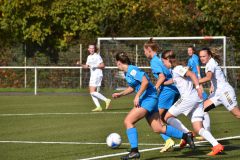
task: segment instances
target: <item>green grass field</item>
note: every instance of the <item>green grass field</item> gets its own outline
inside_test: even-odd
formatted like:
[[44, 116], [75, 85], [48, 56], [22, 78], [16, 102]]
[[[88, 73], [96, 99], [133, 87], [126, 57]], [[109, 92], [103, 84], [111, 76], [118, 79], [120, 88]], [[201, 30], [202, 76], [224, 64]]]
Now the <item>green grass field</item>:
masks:
[[[86, 94], [80, 95], [42, 95], [38, 96], [30, 95], [0, 96], [0, 160], [62, 160], [97, 159], [105, 156], [110, 160], [119, 159], [120, 155], [127, 151], [129, 147], [123, 124], [123, 120], [133, 103], [132, 96], [122, 98], [117, 100], [113, 100], [111, 104], [111, 109], [98, 113], [90, 112], [94, 107], [91, 98]], [[163, 160], [190, 159], [239, 159], [240, 155], [240, 138], [219, 141], [225, 146], [225, 150], [223, 154], [212, 157], [205, 156], [211, 149], [210, 143], [199, 143], [200, 146], [193, 152], [187, 148], [180, 150], [177, 146], [173, 152], [160, 153], [158, 148], [162, 147], [163, 141], [160, 136], [152, 132], [144, 119], [137, 123], [137, 127], [139, 134], [139, 149], [144, 151], [141, 154], [141, 159], [148, 160], [152, 160], [159, 159]], [[212, 133], [217, 138], [240, 136], [240, 129], [239, 120], [235, 118], [220, 105], [218, 108], [210, 112]], [[114, 131], [121, 135], [123, 144], [117, 149], [109, 149], [105, 143], [106, 136]], [[179, 117], [190, 129], [190, 124], [186, 117]], [[174, 140], [178, 144], [179, 140]]]

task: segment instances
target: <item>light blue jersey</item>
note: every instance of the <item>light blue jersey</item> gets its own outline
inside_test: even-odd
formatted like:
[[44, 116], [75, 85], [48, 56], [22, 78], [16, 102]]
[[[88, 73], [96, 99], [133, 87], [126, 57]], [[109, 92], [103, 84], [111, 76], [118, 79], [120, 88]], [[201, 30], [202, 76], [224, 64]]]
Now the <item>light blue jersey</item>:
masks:
[[125, 78], [129, 86], [135, 89], [135, 92], [138, 92], [141, 86], [143, 76], [145, 76], [149, 82], [148, 85], [147, 89], [144, 92], [140, 97], [140, 106], [149, 111], [150, 112], [158, 112], [157, 105], [157, 92], [154, 86], [150, 81], [150, 79], [146, 73], [142, 70], [135, 66], [129, 64], [127, 72], [125, 74]]
[[198, 78], [198, 74], [201, 74], [199, 73], [198, 73], [197, 66], [201, 66], [200, 65], [199, 57], [195, 54], [193, 54], [188, 60], [188, 64], [187, 65], [191, 70], [191, 71], [195, 73]]
[[[161, 108], [165, 109], [169, 109], [172, 105], [178, 98], [179, 97], [179, 93], [175, 85], [173, 84], [171, 85], [161, 85], [160, 88], [160, 92], [158, 100], [158, 107]], [[160, 58], [155, 54], [151, 60], [150, 63], [151, 69], [153, 74], [156, 79], [158, 79], [159, 75], [160, 74], [164, 74], [165, 78], [166, 77], [165, 81], [166, 81], [173, 78], [172, 77], [170, 70], [166, 67], [164, 65]]]

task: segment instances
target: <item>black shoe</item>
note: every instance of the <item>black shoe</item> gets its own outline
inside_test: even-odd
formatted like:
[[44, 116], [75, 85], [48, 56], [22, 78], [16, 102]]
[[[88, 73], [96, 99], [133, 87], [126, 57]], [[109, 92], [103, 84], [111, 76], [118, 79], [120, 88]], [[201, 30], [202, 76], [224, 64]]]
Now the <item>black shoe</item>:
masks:
[[134, 159], [139, 159], [140, 157], [140, 153], [138, 152], [130, 152], [130, 153], [126, 155], [121, 157], [121, 160], [125, 160]]
[[185, 141], [186, 139], [186, 141], [189, 145], [191, 149], [195, 149], [196, 148], [193, 140], [193, 136], [192, 132], [187, 132], [189, 133], [186, 133]]

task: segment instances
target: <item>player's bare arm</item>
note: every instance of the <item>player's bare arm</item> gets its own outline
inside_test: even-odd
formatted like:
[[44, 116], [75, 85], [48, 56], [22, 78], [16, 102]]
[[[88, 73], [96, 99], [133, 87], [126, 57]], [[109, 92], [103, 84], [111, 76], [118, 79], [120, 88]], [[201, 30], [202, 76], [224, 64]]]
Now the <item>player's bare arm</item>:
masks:
[[159, 74], [158, 79], [155, 85], [155, 88], [158, 89], [159, 89], [159, 88], [163, 83], [166, 78], [164, 74], [160, 73], [162, 74]]
[[211, 81], [212, 77], [212, 72], [207, 72], [205, 77], [204, 77], [200, 79], [199, 80], [200, 85], [201, 84], [206, 82]]
[[166, 85], [170, 85], [174, 83], [173, 80], [174, 79], [170, 79], [166, 81], [162, 84]]
[[134, 92], [134, 88], [130, 87], [127, 88], [123, 91], [122, 92], [114, 93], [112, 95], [113, 98], [120, 98], [122, 96], [128, 95], [129, 94], [133, 92]]
[[190, 77], [195, 86], [196, 89], [198, 93], [198, 95], [202, 100], [202, 92], [203, 92], [200, 86], [199, 87], [199, 82], [197, 76], [192, 72], [188, 70], [185, 75], [185, 76]]

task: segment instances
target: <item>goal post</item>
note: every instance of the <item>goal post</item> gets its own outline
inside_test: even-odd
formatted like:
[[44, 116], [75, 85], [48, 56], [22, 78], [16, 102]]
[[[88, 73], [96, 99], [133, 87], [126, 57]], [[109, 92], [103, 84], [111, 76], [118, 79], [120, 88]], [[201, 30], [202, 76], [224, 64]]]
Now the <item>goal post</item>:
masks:
[[[186, 64], [188, 58], [187, 51], [188, 46], [194, 46], [197, 51], [203, 48], [209, 48], [221, 56], [221, 66], [227, 79], [231, 83], [234, 88], [239, 88], [239, 83], [240, 77], [238, 59], [239, 59], [236, 53], [238, 52], [234, 47], [234, 46], [230, 39], [225, 36], [199, 36], [189, 37], [184, 37], [98, 37], [97, 41], [100, 52], [106, 66], [115, 66], [115, 53], [118, 51], [123, 51], [127, 52], [132, 62], [140, 68], [142, 68], [147, 72], [153, 82], [155, 79], [151, 76], [152, 74], [150, 69], [149, 61], [144, 54], [144, 50], [143, 47], [145, 42], [152, 38], [160, 45], [161, 51], [166, 50], [173, 50], [176, 54], [177, 59]], [[201, 72], [204, 76], [204, 67], [201, 67]], [[117, 73], [117, 71], [115, 68], [115, 74], [121, 75], [121, 73]], [[109, 70], [105, 70], [105, 73], [109, 72]], [[107, 78], [105, 75], [104, 77], [106, 80]], [[111, 69], [111, 67], [108, 68]]]
[[[226, 62], [226, 36], [197, 36], [195, 37], [99, 37], [97, 41], [98, 46], [100, 51], [101, 51], [101, 42], [106, 41], [146, 41], [150, 39], [151, 38], [160, 42], [162, 41], [160, 40], [222, 40], [223, 52], [223, 61], [222, 63], [224, 70], [225, 75], [227, 75]], [[138, 45], [136, 45], [136, 54], [135, 52], [136, 56], [138, 51]], [[137, 55], [136, 57], [136, 62], [135, 62], [137, 65], [137, 60], [138, 56]], [[175, 49], [173, 48], [172, 48], [173, 50]]]

